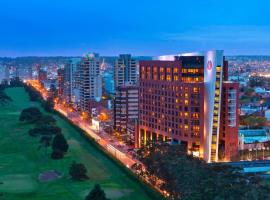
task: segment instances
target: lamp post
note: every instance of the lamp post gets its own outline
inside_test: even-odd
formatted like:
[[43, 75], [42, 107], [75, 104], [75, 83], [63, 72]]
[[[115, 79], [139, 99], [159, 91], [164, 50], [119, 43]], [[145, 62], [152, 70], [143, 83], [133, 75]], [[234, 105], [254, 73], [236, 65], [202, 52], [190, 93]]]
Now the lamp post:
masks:
[[252, 159], [251, 154], [252, 150], [253, 149], [249, 149], [249, 159], [253, 160]]
[[264, 146], [262, 147], [263, 153], [263, 161], [264, 159], [264, 153], [265, 147]]

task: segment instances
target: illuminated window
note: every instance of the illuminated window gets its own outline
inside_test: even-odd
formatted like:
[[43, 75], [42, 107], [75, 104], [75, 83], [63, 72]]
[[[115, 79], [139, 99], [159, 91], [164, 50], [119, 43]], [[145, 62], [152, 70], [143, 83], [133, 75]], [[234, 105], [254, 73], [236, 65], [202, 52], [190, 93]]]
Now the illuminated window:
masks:
[[142, 73], [143, 72], [145, 71], [145, 67], [143, 65], [141, 68]]
[[185, 117], [188, 117], [188, 112], [186, 112], [184, 113]]
[[198, 113], [193, 113], [192, 116], [192, 118], [198, 119], [199, 117]]
[[174, 75], [174, 81], [178, 81], [178, 76], [176, 75]]
[[160, 69], [161, 74], [162, 73], [164, 72], [164, 68], [162, 66]]
[[187, 131], [188, 131], [188, 125], [184, 125], [184, 130]]
[[167, 81], [171, 81], [171, 76], [169, 75], [167, 75], [166, 78]]
[[194, 126], [192, 127], [193, 131], [197, 131], [196, 132], [200, 131], [200, 127], [198, 126]]
[[173, 72], [176, 73], [178, 73], [178, 68], [174, 68]]
[[166, 75], [160, 75], [160, 80], [164, 80], [165, 76]]
[[198, 93], [199, 89], [198, 87], [194, 87], [193, 90], [194, 93]]
[[176, 97], [175, 102], [176, 103], [178, 103], [178, 99]]
[[185, 100], [184, 103], [187, 107], [188, 104], [188, 100]]
[[188, 98], [188, 93], [185, 93], [185, 98]]
[[166, 72], [169, 73], [171, 72], [171, 68], [166, 68]]

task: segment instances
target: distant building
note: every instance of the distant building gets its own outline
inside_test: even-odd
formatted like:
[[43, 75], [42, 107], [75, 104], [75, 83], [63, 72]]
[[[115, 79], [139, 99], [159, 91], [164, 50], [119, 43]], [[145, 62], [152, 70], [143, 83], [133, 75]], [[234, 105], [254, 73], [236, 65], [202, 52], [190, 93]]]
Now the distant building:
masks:
[[137, 65], [136, 60], [132, 58], [130, 54], [122, 54], [116, 59], [115, 63], [114, 72], [115, 86], [116, 88], [120, 86], [127, 85], [125, 84], [131, 85], [135, 85], [137, 82]]
[[90, 53], [92, 54], [88, 54], [84, 57], [82, 59], [80, 66], [80, 109], [84, 111], [88, 111], [89, 109], [89, 100], [101, 101], [102, 91], [102, 81], [100, 73], [99, 56], [99, 55], [95, 53]]
[[140, 61], [139, 96], [139, 122], [138, 131], [136, 131], [136, 147], [141, 147], [150, 143], [154, 144], [158, 142], [180, 143], [186, 146], [188, 152], [194, 155], [202, 158], [208, 162], [216, 162], [220, 160], [230, 160], [230, 158], [238, 153], [238, 110], [239, 84], [228, 81], [228, 62], [224, 60], [223, 51], [207, 51], [209, 52], [163, 56], [154, 61]]
[[115, 92], [115, 87], [113, 75], [112, 73], [105, 72], [103, 75], [103, 84], [105, 92], [109, 94], [114, 94]]
[[58, 90], [58, 96], [61, 98], [63, 98], [64, 90], [64, 69], [61, 68], [57, 70], [57, 73], [58, 77], [57, 75]]
[[243, 105], [245, 106], [241, 106], [240, 111], [240, 115], [249, 115], [257, 112], [261, 110], [261, 108], [260, 107], [256, 107], [248, 105], [247, 106]]
[[270, 121], [270, 109], [266, 109], [268, 110], [265, 110], [265, 117], [269, 123]]
[[135, 124], [138, 119], [138, 87], [134, 86], [121, 86], [117, 88], [115, 97], [114, 102], [114, 118], [113, 116], [114, 124], [114, 129], [120, 132], [125, 134], [129, 134], [130, 137], [134, 139], [135, 129]]
[[265, 88], [257, 87], [255, 89], [255, 93], [260, 94], [269, 94], [270, 92], [269, 90], [268, 92]]
[[239, 149], [244, 150], [256, 148], [260, 148], [264, 147], [264, 143], [268, 141], [270, 141], [270, 136], [265, 129], [243, 129], [245, 130], [240, 129], [239, 132]]

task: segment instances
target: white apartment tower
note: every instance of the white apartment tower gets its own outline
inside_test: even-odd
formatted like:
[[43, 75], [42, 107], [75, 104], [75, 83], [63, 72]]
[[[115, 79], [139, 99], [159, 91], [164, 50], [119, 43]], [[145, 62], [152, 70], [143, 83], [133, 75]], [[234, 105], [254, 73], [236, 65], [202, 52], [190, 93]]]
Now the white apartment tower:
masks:
[[137, 65], [136, 60], [132, 58], [130, 54], [120, 54], [118, 58], [116, 59], [115, 64], [114, 72], [115, 86], [117, 89], [119, 86], [128, 85], [135, 85], [137, 82]]
[[83, 57], [81, 62], [80, 65], [80, 109], [84, 111], [89, 111], [89, 100], [91, 100], [100, 101], [102, 94], [102, 81], [100, 73], [100, 68], [99, 55], [95, 53], [90, 53]]

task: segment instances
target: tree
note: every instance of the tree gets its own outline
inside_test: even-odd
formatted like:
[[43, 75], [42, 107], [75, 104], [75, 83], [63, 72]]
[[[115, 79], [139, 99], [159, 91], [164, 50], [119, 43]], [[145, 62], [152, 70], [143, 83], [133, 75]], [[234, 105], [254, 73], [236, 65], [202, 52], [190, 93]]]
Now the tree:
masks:
[[245, 125], [249, 126], [251, 128], [259, 128], [263, 126], [264, 126], [267, 121], [265, 117], [258, 116], [252, 115], [245, 117], [242, 122]]
[[52, 144], [52, 151], [53, 149], [51, 156], [52, 159], [59, 159], [63, 158], [64, 154], [68, 151], [68, 144], [64, 136], [62, 135], [64, 134], [57, 134], [54, 138]]
[[22, 110], [19, 120], [23, 122], [33, 123], [36, 122], [41, 119], [42, 115], [42, 114], [38, 108], [34, 107], [29, 107], [31, 108], [27, 108], [23, 110]]
[[10, 80], [10, 87], [22, 87], [23, 86], [23, 82], [22, 81], [19, 77], [16, 77]]
[[54, 107], [54, 102], [52, 97], [49, 98], [45, 101], [44, 101], [42, 105], [44, 106], [42, 107], [46, 110], [44, 111], [51, 112], [52, 112]]
[[164, 143], [166, 144], [157, 144], [153, 146], [147, 147], [139, 151], [140, 160], [142, 161], [147, 170], [144, 175], [148, 177], [151, 182], [156, 180], [157, 178], [161, 181], [157, 181], [159, 187], [170, 195], [170, 199], [180, 200], [196, 200], [221, 199], [242, 200], [255, 199], [259, 200], [270, 199], [269, 193], [270, 189], [259, 176], [243, 174], [240, 169], [231, 167], [231, 166], [218, 163], [216, 164], [208, 164], [203, 160], [191, 156], [193, 155], [187, 155], [185, 148], [181, 145], [171, 145]]
[[37, 122], [37, 126], [42, 126], [46, 125], [46, 126], [50, 125], [54, 125], [56, 122], [55, 118], [50, 115], [43, 115]]
[[39, 126], [29, 130], [28, 132], [30, 136], [34, 136], [32, 137], [39, 136], [51, 136], [59, 134], [61, 134], [62, 131], [61, 128], [57, 127], [58, 126], [46, 125], [41, 125]]
[[70, 167], [69, 172], [69, 173], [73, 180], [75, 180], [80, 181], [85, 180], [89, 178], [86, 174], [87, 174], [87, 170], [85, 166], [83, 165], [85, 164], [80, 163], [76, 163], [74, 160]]
[[90, 193], [86, 196], [85, 200], [108, 200], [110, 199], [106, 198], [105, 192], [102, 190], [99, 184], [96, 184]]
[[39, 92], [37, 91], [31, 86], [24, 84], [25, 89], [28, 93], [30, 98], [30, 101], [39, 101], [41, 98], [42, 100], [42, 98]]
[[3, 90], [0, 90], [0, 103], [1, 105], [5, 105], [12, 101], [12, 99], [8, 96], [6, 94]]
[[40, 144], [41, 144], [39, 147], [39, 149], [43, 147], [45, 148], [45, 152], [47, 155], [47, 150], [50, 145], [51, 145], [52, 137], [53, 136], [47, 135], [43, 136], [42, 136], [40, 140]]

